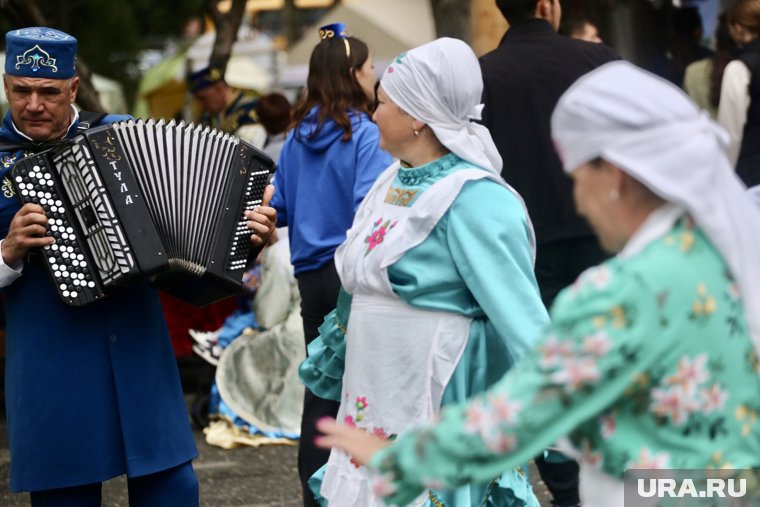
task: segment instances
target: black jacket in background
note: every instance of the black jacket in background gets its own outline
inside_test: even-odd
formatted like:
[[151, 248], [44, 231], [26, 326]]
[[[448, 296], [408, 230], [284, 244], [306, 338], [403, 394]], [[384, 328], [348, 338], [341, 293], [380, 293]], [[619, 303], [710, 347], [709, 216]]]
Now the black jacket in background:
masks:
[[760, 38], [757, 38], [745, 45], [740, 51], [738, 57], [749, 69], [751, 76], [748, 91], [750, 98], [750, 104], [747, 111], [746, 120], [743, 129], [742, 141], [736, 168], [738, 175], [748, 187], [760, 184]]
[[503, 159], [502, 177], [524, 197], [540, 243], [563, 239], [593, 235], [588, 225], [574, 210], [571, 181], [564, 173], [550, 137], [550, 118], [557, 101], [577, 78], [603, 64], [620, 58], [615, 52], [604, 45], [577, 40], [557, 34], [546, 20], [534, 19], [514, 26], [508, 30], [498, 48], [480, 58], [484, 82], [484, 100], [483, 123], [488, 128]]

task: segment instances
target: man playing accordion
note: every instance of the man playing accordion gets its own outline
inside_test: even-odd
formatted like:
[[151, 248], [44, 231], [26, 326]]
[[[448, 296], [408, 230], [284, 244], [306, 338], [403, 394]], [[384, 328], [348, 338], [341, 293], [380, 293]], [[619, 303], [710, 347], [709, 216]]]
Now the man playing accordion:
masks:
[[[31, 491], [32, 506], [62, 505], [99, 506], [101, 502], [101, 482], [126, 473], [131, 505], [199, 505], [198, 484], [190, 461], [197, 455], [174, 359], [156, 289], [139, 283], [106, 299], [76, 309], [65, 305], [57, 296], [50, 279], [38, 258], [40, 248], [55, 242], [47, 233], [48, 220], [41, 206], [30, 203], [20, 206], [9, 176], [11, 167], [20, 159], [49, 146], [49, 142], [72, 138], [87, 128], [127, 119], [116, 114], [84, 119], [72, 106], [80, 83], [75, 71], [76, 38], [57, 30], [37, 27], [13, 30], [7, 33], [4, 84], [10, 108], [0, 128], [0, 179], [3, 191], [0, 205], [0, 288], [5, 294], [7, 328], [6, 403], [11, 456], [10, 491]], [[257, 247], [266, 242], [276, 222], [276, 213], [268, 205], [271, 187], [259, 209], [246, 214], [253, 244]]]

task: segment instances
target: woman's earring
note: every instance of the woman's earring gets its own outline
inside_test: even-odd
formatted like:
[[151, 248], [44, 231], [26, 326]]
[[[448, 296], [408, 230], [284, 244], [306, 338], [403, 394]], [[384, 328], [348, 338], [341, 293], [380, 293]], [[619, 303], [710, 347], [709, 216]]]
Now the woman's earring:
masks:
[[619, 200], [620, 196], [618, 191], [614, 189], [611, 189], [609, 193], [609, 199], [614, 202]]
[[416, 137], [418, 137], [420, 133], [419, 130], [413, 130], [413, 135]]

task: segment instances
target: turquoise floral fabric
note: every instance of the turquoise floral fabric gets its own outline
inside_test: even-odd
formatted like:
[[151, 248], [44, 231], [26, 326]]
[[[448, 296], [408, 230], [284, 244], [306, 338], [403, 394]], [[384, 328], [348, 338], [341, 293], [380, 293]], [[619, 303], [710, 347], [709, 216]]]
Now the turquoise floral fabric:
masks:
[[447, 487], [485, 479], [528, 460], [566, 434], [582, 454], [583, 466], [594, 466], [617, 478], [628, 468], [760, 467], [760, 428], [757, 419], [760, 408], [760, 364], [747, 332], [740, 294], [726, 264], [702, 232], [685, 216], [664, 236], [651, 243], [639, 254], [628, 259], [614, 258], [582, 274], [575, 284], [562, 292], [552, 309], [552, 324], [536, 348], [509, 371], [493, 388], [468, 403], [445, 408], [438, 423], [403, 434], [391, 447], [377, 454], [371, 465], [380, 473], [376, 489], [383, 492], [389, 504], [403, 505], [432, 485]]

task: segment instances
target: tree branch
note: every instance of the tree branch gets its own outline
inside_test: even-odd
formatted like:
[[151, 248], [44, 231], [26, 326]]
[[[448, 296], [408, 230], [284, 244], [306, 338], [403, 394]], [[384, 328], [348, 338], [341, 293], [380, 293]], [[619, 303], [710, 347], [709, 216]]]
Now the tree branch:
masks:
[[230, 11], [224, 14], [219, 11], [216, 0], [206, 0], [206, 10], [216, 26], [216, 36], [211, 55], [208, 64], [221, 70], [223, 76], [231, 55], [233, 45], [237, 38], [237, 34], [242, 22], [243, 16], [245, 12], [246, 0], [233, 0]]
[[471, 12], [470, 7], [470, 2], [464, 2], [460, 0], [430, 0], [433, 14], [437, 37], [450, 37], [457, 38], [469, 43], [471, 34], [470, 23]]

